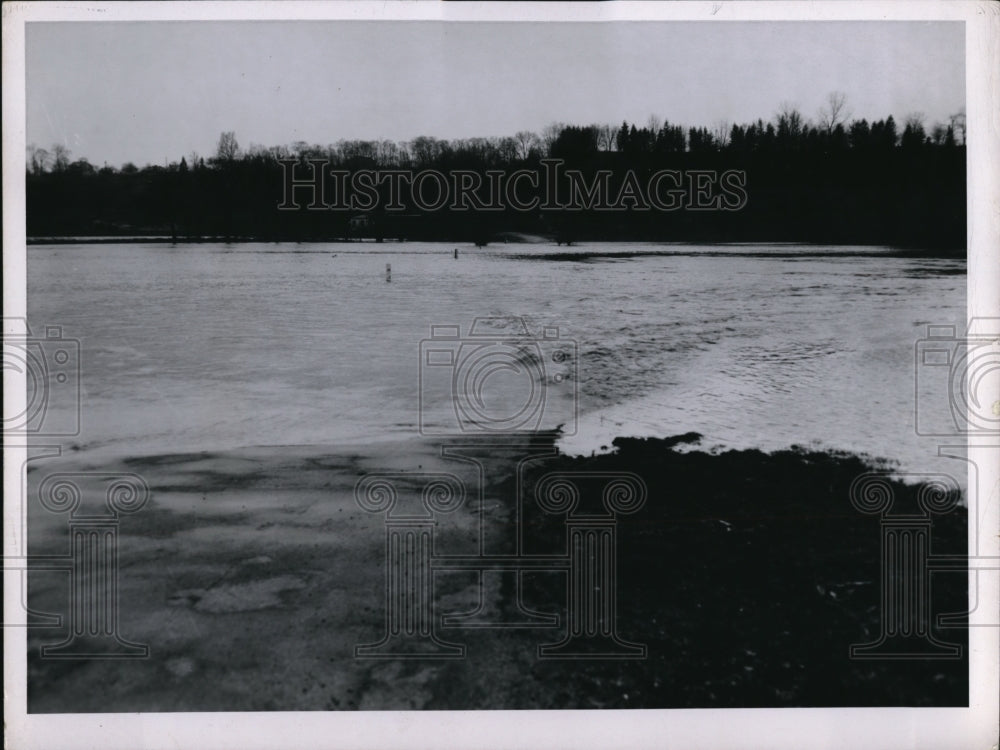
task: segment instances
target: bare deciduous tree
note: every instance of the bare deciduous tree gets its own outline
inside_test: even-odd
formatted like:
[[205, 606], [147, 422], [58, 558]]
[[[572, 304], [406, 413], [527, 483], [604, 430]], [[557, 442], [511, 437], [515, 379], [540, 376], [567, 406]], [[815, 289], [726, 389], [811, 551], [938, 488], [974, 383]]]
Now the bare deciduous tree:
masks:
[[615, 126], [608, 124], [598, 126], [597, 133], [598, 141], [598, 145], [601, 150], [607, 152], [614, 150], [616, 138], [617, 130]]
[[949, 123], [953, 130], [960, 138], [960, 145], [966, 145], [966, 114], [964, 108], [958, 112], [949, 116]]
[[38, 147], [34, 144], [28, 145], [28, 167], [32, 174], [42, 174], [48, 167], [51, 157], [50, 153], [46, 149]]
[[844, 124], [850, 115], [846, 107], [846, 93], [835, 91], [828, 94], [825, 105], [820, 109], [818, 117], [820, 126], [828, 133], [832, 132], [838, 124]]
[[518, 131], [514, 137], [517, 147], [517, 157], [522, 160], [528, 159], [532, 151], [540, 145], [539, 137], [534, 133], [530, 131]]
[[939, 146], [944, 145], [947, 139], [949, 129], [945, 125], [938, 123], [933, 126], [930, 138], [932, 143]]
[[409, 149], [413, 159], [419, 164], [428, 164], [439, 158], [444, 149], [444, 144], [435, 138], [427, 136], [419, 136], [410, 142]]
[[67, 168], [70, 162], [70, 152], [68, 148], [62, 144], [54, 144], [52, 149], [53, 171], [62, 172]]
[[216, 157], [218, 161], [228, 163], [233, 161], [239, 157], [239, 145], [234, 131], [224, 131], [220, 136], [217, 148]]
[[517, 158], [519, 151], [519, 144], [515, 137], [506, 136], [499, 138], [495, 146], [496, 150], [497, 158], [501, 163], [508, 163], [513, 162]]
[[729, 122], [725, 120], [720, 120], [715, 123], [711, 132], [713, 138], [718, 147], [725, 148], [729, 143], [731, 132], [731, 126]]

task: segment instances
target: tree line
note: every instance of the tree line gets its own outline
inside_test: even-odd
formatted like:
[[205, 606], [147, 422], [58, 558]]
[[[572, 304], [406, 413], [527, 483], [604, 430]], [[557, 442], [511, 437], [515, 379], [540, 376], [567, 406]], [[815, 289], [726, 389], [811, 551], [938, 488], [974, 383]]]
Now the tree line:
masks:
[[618, 177], [630, 170], [642, 175], [661, 170], [745, 170], [749, 199], [745, 208], [731, 214], [679, 212], [502, 212], [424, 215], [408, 206], [406, 222], [373, 216], [368, 235], [430, 240], [479, 240], [501, 231], [519, 231], [578, 240], [775, 241], [891, 245], [963, 252], [965, 243], [965, 119], [962, 112], [929, 127], [921, 115], [909, 115], [900, 126], [891, 115], [879, 120], [849, 119], [844, 95], [832, 93], [814, 121], [807, 120], [794, 107], [784, 106], [769, 121], [687, 127], [651, 116], [646, 123], [574, 125], [554, 123], [539, 133], [521, 131], [507, 137], [446, 140], [424, 135], [402, 143], [386, 140], [343, 140], [327, 145], [298, 142], [284, 146], [240, 148], [235, 132], [222, 132], [214, 154], [204, 157], [194, 152], [166, 165], [97, 167], [58, 144], [48, 150], [31, 145], [27, 155], [27, 221], [29, 237], [160, 235], [180, 239], [335, 240], [360, 235], [349, 212], [281, 211], [284, 162], [320, 160], [339, 170], [470, 170], [484, 175], [491, 170], [539, 170], [542, 160], [555, 158], [589, 176], [607, 169]]

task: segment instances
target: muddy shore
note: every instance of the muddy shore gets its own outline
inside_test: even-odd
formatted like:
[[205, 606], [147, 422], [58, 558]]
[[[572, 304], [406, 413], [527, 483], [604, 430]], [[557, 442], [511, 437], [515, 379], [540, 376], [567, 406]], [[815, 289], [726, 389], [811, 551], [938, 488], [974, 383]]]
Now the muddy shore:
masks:
[[[850, 503], [850, 484], [877, 462], [861, 457], [794, 450], [777, 453], [705, 451], [692, 434], [664, 440], [618, 440], [614, 454], [574, 459], [556, 455], [552, 434], [496, 440], [490, 448], [464, 448], [414, 440], [360, 447], [328, 446], [263, 447], [230, 452], [128, 457], [91, 466], [80, 454], [30, 463], [28, 498], [51, 472], [126, 472], [141, 475], [151, 490], [147, 506], [119, 521], [119, 632], [126, 640], [150, 646], [148, 658], [114, 660], [40, 659], [39, 647], [66, 639], [67, 626], [29, 628], [28, 695], [30, 712], [200, 711], [871, 706], [950, 706], [967, 704], [968, 657], [940, 660], [858, 660], [849, 658], [849, 646], [876, 640], [880, 630], [880, 518], [859, 513]], [[455, 567], [434, 572], [434, 629], [444, 642], [465, 645], [464, 658], [355, 658], [356, 646], [378, 642], [385, 632], [385, 513], [366, 512], [355, 502], [355, 487], [361, 477], [388, 472], [454, 474], [469, 488], [459, 509], [436, 516], [434, 555], [564, 556], [567, 542], [566, 518], [514, 501], [548, 473], [635, 474], [642, 478], [648, 493], [642, 508], [617, 518], [616, 631], [623, 641], [646, 646], [643, 658], [540, 660], [538, 646], [561, 641], [567, 627], [567, 571], [542, 569], [493, 576]], [[30, 554], [57, 555], [67, 550], [67, 520], [29, 502]], [[66, 613], [69, 575], [39, 569], [29, 575], [29, 605], [39, 612]], [[932, 553], [963, 554], [966, 547], [966, 516], [962, 506], [933, 518]], [[933, 574], [931, 612], [964, 612], [967, 596], [964, 570]], [[933, 629], [938, 640], [965, 646], [965, 628]], [[908, 508], [920, 488], [893, 483], [893, 490]], [[498, 621], [517, 624], [521, 627], [470, 627]]]

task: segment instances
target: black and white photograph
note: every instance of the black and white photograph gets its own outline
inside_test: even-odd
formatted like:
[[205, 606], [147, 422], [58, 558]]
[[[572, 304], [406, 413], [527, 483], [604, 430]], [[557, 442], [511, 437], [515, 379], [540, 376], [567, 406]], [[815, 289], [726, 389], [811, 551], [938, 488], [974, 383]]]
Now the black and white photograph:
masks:
[[109, 3], [72, 7], [4, 5], [4, 565], [5, 711], [13, 747], [505, 747], [892, 747], [996, 747], [998, 722], [1000, 367], [997, 190], [997, 7], [978, 3], [659, 3]]

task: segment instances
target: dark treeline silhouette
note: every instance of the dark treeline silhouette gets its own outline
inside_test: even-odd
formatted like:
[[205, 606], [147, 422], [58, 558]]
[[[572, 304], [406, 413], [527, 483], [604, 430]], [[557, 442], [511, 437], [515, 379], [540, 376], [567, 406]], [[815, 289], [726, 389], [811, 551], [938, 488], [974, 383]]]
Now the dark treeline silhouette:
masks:
[[[846, 120], [842, 95], [831, 95], [816, 123], [806, 121], [796, 109], [786, 106], [770, 121], [688, 128], [652, 117], [646, 125], [551, 125], [540, 134], [523, 131], [510, 137], [446, 140], [422, 136], [407, 142], [346, 140], [327, 146], [298, 142], [289, 146], [240, 148], [234, 132], [222, 133], [215, 155], [205, 159], [194, 153], [166, 166], [95, 167], [84, 159], [71, 160], [65, 147], [28, 148], [27, 223], [29, 237], [102, 237], [161, 236], [176, 239], [332, 240], [362, 237], [486, 242], [503, 232], [521, 232], [567, 240], [626, 240], [878, 244], [964, 254], [965, 242], [965, 138], [963, 114], [926, 130], [921, 115], [909, 116], [900, 128], [892, 116], [876, 121]], [[373, 210], [308, 210], [309, 197], [299, 192], [300, 210], [280, 210], [289, 160], [296, 160], [296, 176], [310, 175], [309, 160], [325, 160], [335, 170], [434, 170], [447, 174], [464, 169], [485, 177], [489, 171], [544, 173], [544, 159], [557, 159], [590, 181], [609, 171], [608, 193], [617, 196], [629, 171], [642, 183], [659, 170], [745, 172], [746, 204], [730, 211], [656, 210], [628, 203], [628, 210], [557, 210], [429, 211], [405, 199], [400, 210], [390, 210], [386, 184], [379, 185], [380, 199]], [[328, 195], [337, 188], [328, 178]]]

